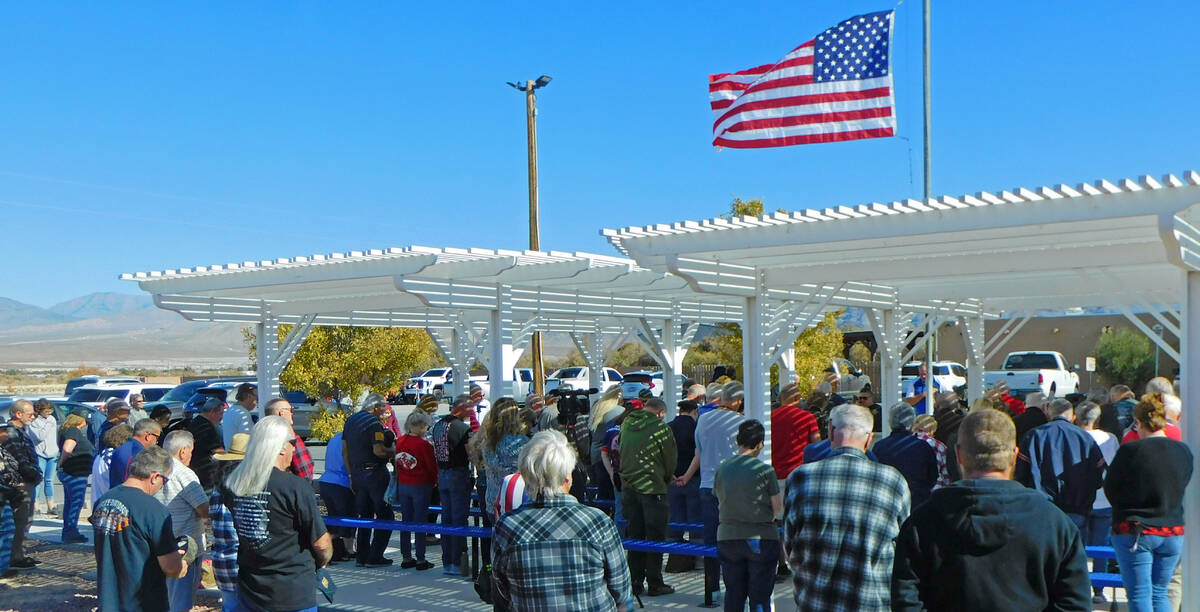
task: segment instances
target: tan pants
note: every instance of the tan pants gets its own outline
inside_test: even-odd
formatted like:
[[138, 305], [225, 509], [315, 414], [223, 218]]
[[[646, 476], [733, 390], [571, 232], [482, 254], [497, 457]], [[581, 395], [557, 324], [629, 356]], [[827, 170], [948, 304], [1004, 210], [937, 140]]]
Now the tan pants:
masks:
[[1181, 556], [1180, 562], [1177, 565], [1174, 573], [1168, 586], [1168, 596], [1171, 607], [1175, 612], [1181, 611], [1182, 597], [1182, 572], [1183, 560]]

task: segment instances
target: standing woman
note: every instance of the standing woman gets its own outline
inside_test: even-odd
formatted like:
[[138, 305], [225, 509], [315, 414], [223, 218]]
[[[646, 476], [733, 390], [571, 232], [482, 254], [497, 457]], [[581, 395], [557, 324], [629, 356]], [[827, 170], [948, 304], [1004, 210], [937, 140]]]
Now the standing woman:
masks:
[[94, 449], [87, 435], [87, 420], [80, 415], [72, 414], [67, 417], [58, 433], [59, 453], [60, 462], [58, 472], [58, 478], [64, 489], [63, 524], [61, 539], [63, 544], [84, 542], [88, 539], [78, 530], [78, 521], [86, 493], [88, 478], [92, 468]]
[[[325, 457], [325, 468], [318, 480], [320, 497], [325, 503], [329, 515], [343, 517], [357, 517], [353, 492], [350, 488], [350, 480], [342, 453], [342, 432], [338, 432], [327, 443]], [[355, 529], [344, 527], [330, 527], [329, 530], [333, 537], [333, 554], [332, 561], [337, 562], [354, 560], [355, 556]]]
[[1168, 597], [1168, 585], [1181, 556], [1184, 542], [1184, 513], [1182, 505], [1183, 494], [1192, 474], [1193, 455], [1185, 444], [1167, 438], [1164, 429], [1166, 422], [1164, 406], [1159, 396], [1145, 395], [1133, 410], [1134, 426], [1140, 438], [1120, 446], [1108, 471], [1103, 490], [1112, 506], [1113, 544], [1132, 612], [1150, 611], [1163, 612], [1171, 609]]
[[495, 419], [485, 419], [490, 424], [484, 431], [483, 455], [486, 466], [486, 504], [483, 508], [485, 514], [494, 512], [502, 481], [504, 477], [517, 472], [520, 451], [529, 440], [536, 420], [534, 413], [530, 408], [523, 408], [510, 398], [502, 398], [488, 414], [496, 413]]
[[[395, 460], [397, 499], [403, 521], [420, 522], [427, 520], [430, 497], [438, 479], [438, 468], [432, 444], [424, 436], [432, 423], [431, 416], [422, 410], [413, 409], [405, 420], [405, 433], [397, 439]], [[423, 534], [400, 531], [402, 560], [401, 569], [413, 568], [422, 571], [435, 567], [425, 558], [426, 542]], [[415, 535], [416, 559], [412, 555], [412, 539]]]
[[40, 492], [45, 501], [45, 514], [54, 514], [52, 476], [56, 471], [59, 453], [58, 440], [58, 423], [53, 413], [55, 408], [53, 403], [43, 398], [34, 403], [35, 417], [28, 426], [29, 435], [33, 443], [39, 470], [42, 474], [42, 487], [34, 487], [34, 509], [38, 510], [37, 499]]

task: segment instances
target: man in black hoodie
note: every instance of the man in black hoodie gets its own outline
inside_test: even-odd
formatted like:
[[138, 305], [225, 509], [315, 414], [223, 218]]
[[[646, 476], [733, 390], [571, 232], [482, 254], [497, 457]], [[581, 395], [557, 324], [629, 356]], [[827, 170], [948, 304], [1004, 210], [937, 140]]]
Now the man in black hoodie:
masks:
[[1011, 480], [1017, 455], [1014, 425], [1008, 416], [990, 408], [970, 412], [960, 424], [956, 453], [965, 478], [933, 493], [929, 502], [917, 508], [901, 528], [897, 541], [892, 584], [892, 610], [1090, 610], [1092, 601], [1084, 547], [1078, 528], [1043, 494]]

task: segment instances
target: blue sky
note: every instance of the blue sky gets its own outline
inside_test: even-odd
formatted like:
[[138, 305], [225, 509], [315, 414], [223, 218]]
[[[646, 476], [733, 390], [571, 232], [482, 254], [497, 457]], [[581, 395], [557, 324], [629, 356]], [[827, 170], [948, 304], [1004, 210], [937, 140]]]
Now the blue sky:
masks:
[[[735, 197], [762, 197], [770, 208], [794, 209], [921, 196], [920, 2], [909, 0], [898, 7], [892, 57], [899, 107], [898, 138], [751, 151], [713, 151], [706, 75], [769, 63], [850, 15], [890, 8], [887, 2], [522, 3], [380, 3], [32, 4], [9, 7], [0, 47], [5, 76], [0, 108], [0, 210], [6, 246], [0, 295], [44, 306], [95, 290], [136, 292], [136, 285], [115, 280], [123, 272], [411, 244], [522, 249], [527, 241], [524, 100], [504, 82], [547, 74], [555, 79], [539, 96], [543, 248], [613, 253], [599, 228], [714, 217]], [[1200, 10], [1195, 3], [1062, 2], [934, 3], [934, 193], [952, 194], [1200, 169], [1194, 29]]]

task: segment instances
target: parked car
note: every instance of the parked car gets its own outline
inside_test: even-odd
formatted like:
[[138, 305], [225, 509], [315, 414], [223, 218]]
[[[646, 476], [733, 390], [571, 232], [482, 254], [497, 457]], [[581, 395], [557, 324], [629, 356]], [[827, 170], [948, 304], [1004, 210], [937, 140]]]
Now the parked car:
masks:
[[639, 398], [640, 393], [647, 388], [653, 396], [660, 397], [662, 392], [661, 384], [656, 385], [652, 372], [644, 371], [638, 372], [629, 372], [623, 375], [623, 379], [620, 385], [622, 392], [622, 398], [626, 400]]
[[181, 383], [173, 388], [155, 402], [148, 401], [144, 408], [149, 413], [159, 406], [165, 406], [171, 410], [172, 419], [183, 416], [183, 404], [194, 395], [197, 390], [211, 384], [206, 380], [195, 380]]
[[121, 376], [107, 376], [89, 375], [70, 379], [65, 386], [64, 397], [69, 397], [76, 388], [86, 385], [103, 385], [129, 383], [142, 383], [141, 379], [135, 377]]
[[[103, 412], [98, 409], [88, 405], [55, 398], [46, 398], [53, 402], [56, 408], [54, 415], [60, 426], [68, 414], [77, 409], [86, 409], [89, 413], [98, 412], [103, 416]], [[0, 398], [0, 417], [6, 423], [11, 417], [11, 409], [12, 403], [20, 399], [26, 399], [32, 402], [43, 398], [32, 396], [11, 396]]]
[[1030, 392], [1039, 391], [1049, 396], [1059, 397], [1078, 392], [1079, 386], [1078, 374], [1074, 371], [1079, 367], [1070, 368], [1060, 353], [1051, 351], [1026, 351], [1008, 353], [1001, 370], [985, 372], [985, 383], [989, 389], [1001, 380], [1006, 381], [1013, 395], [1021, 397]]
[[[589, 389], [589, 368], [582, 366], [570, 366], [555, 371], [545, 380], [545, 390], [548, 392], [555, 389], [572, 390]], [[622, 382], [623, 376], [613, 368], [605, 367], [602, 371], [599, 391], [603, 392]]]
[[[215, 382], [199, 388], [183, 406], [183, 418], [192, 418], [210, 397], [215, 397], [228, 405], [234, 402], [236, 389], [245, 381], [235, 380], [226, 382]], [[311, 417], [318, 407], [318, 399], [309, 397], [303, 391], [283, 391], [283, 397], [293, 406], [293, 429], [298, 436], [306, 440], [311, 434]], [[265, 405], [271, 398], [260, 398], [259, 407], [251, 416], [255, 422], [260, 418]]]
[[[967, 370], [961, 363], [950, 361], [937, 361], [933, 364], [933, 376], [940, 388], [949, 391], [967, 384]], [[905, 398], [912, 393], [913, 386], [919, 375], [921, 362], [913, 361], [902, 366], [901, 373], [901, 382]]]
[[85, 385], [76, 388], [68, 398], [68, 401], [86, 404], [99, 408], [112, 399], [128, 400], [129, 395], [136, 393], [141, 394], [147, 402], [159, 400], [173, 388], [169, 385], [142, 383], [134, 383]]
[[453, 375], [451, 368], [447, 367], [430, 368], [420, 375], [410, 378], [404, 385], [400, 393], [402, 402], [415, 404], [421, 395], [433, 395], [441, 399], [445, 394], [444, 385]]

